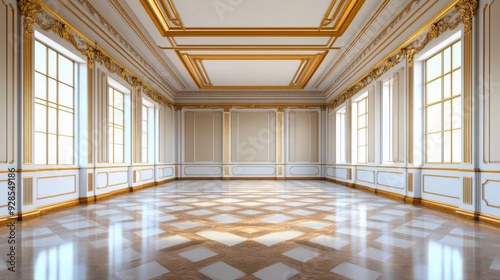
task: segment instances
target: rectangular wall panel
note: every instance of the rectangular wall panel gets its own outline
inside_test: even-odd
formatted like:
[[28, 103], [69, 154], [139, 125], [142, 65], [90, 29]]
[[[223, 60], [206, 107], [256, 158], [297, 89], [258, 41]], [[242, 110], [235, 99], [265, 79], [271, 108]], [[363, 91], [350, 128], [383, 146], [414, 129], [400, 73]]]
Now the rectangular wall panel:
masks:
[[231, 153], [233, 162], [276, 162], [276, 112], [272, 111], [258, 111], [254, 112], [246, 111], [233, 111], [231, 114], [231, 143], [232, 149]]
[[184, 162], [218, 162], [222, 161], [222, 112], [187, 111], [184, 116]]
[[432, 195], [434, 196], [441, 197], [444, 199], [460, 199], [462, 192], [462, 181], [459, 177], [449, 176], [431, 175], [425, 174], [427, 175], [423, 175], [422, 189], [424, 194]]
[[16, 60], [17, 45], [16, 47], [15, 17], [16, 13], [13, 6], [3, 2], [0, 3], [0, 43], [0, 59], [3, 63], [0, 63], [0, 146], [0, 164], [4, 164], [13, 163], [14, 159], [14, 121], [15, 123], [14, 110], [15, 106], [14, 99], [15, 84]]
[[36, 182], [37, 186], [37, 200], [50, 198], [67, 195], [76, 193], [76, 175], [67, 175], [65, 176], [61, 176], [41, 177], [37, 178]]
[[317, 111], [303, 112], [305, 111], [293, 111], [288, 114], [289, 118], [289, 162], [318, 162], [319, 154], [318, 156], [319, 123], [319, 115]]
[[500, 163], [500, 145], [496, 144], [500, 142], [500, 130], [496, 128], [500, 118], [500, 110], [497, 109], [500, 107], [500, 85], [499, 81], [500, 73], [500, 64], [497, 62], [500, 61], [500, 37], [494, 27], [500, 26], [500, 19], [497, 14], [500, 14], [500, 3], [496, 0], [490, 5], [486, 6], [484, 18], [484, 43], [483, 71], [484, 75], [483, 79], [484, 93], [483, 103], [485, 112], [484, 117], [484, 129], [485, 133], [484, 138], [484, 157], [486, 163]]

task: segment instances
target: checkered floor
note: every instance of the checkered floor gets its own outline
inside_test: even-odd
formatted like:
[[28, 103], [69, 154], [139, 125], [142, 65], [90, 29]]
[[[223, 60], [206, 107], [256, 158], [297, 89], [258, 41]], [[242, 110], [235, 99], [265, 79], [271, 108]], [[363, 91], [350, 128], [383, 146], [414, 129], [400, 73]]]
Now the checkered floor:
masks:
[[177, 181], [166, 185], [120, 196], [96, 204], [79, 206], [20, 223], [17, 228], [18, 248], [17, 273], [7, 272], [6, 255], [8, 249], [6, 228], [0, 229], [0, 279], [279, 279], [500, 279], [500, 228], [458, 218], [452, 215], [417, 206], [408, 205], [361, 191], [321, 181]]

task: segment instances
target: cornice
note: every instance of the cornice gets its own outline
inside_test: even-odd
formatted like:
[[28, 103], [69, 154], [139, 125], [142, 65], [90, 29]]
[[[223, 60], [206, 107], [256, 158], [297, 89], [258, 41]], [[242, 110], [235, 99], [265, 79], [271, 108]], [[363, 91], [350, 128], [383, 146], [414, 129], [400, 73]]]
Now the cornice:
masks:
[[[333, 82], [323, 91], [326, 97], [332, 94], [332, 90], [338, 86], [352, 71], [356, 67], [370, 54], [371, 54], [374, 48], [376, 47], [390, 34], [410, 15], [412, 14], [411, 12], [419, 7], [417, 4], [423, 0], [411, 0], [392, 20], [373, 40], [371, 40], [369, 44], [344, 68], [340, 74], [336, 76]], [[334, 70], [331, 68], [330, 73]]]
[[[127, 50], [136, 57], [143, 66], [160, 81], [162, 82], [162, 86], [164, 86], [171, 92], [169, 93], [175, 96], [177, 91], [164, 76], [159, 73], [145, 58], [141, 56], [137, 50], [129, 43], [127, 39], [122, 36], [105, 18], [88, 0], [77, 0], [88, 13], [97, 19], [96, 23], [99, 23]], [[171, 72], [172, 70], [168, 68], [167, 71]]]
[[[156, 102], [165, 106], [172, 106], [173, 104], [165, 97], [149, 86], [133, 73], [121, 64], [104, 50], [99, 47], [91, 45], [94, 43], [89, 38], [79, 32], [70, 24], [58, 16], [56, 18], [57, 13], [44, 3], [33, 0], [24, 1], [20, 0], [18, 4], [24, 19], [25, 24], [37, 24], [43, 31], [51, 31], [70, 43], [82, 54], [86, 56], [89, 67], [93, 67], [96, 62], [106, 67], [109, 72], [118, 74], [124, 80], [133, 87], [142, 89], [142, 92]], [[25, 26], [25, 32], [31, 34], [30, 29]], [[25, 19], [29, 16], [33, 21]]]
[[474, 11], [477, 7], [475, 0], [460, 0], [454, 2], [450, 11], [436, 21], [425, 26], [416, 35], [412, 36], [413, 40], [408, 43], [406, 43], [373, 68], [360, 79], [327, 103], [328, 107], [333, 109], [339, 106], [352, 97], [396, 65], [401, 62], [406, 58], [409, 66], [413, 65], [413, 56], [418, 53], [428, 45], [433, 40], [449, 30], [454, 30], [462, 23], [465, 27], [472, 22], [473, 17], [463, 15], [475, 15]]

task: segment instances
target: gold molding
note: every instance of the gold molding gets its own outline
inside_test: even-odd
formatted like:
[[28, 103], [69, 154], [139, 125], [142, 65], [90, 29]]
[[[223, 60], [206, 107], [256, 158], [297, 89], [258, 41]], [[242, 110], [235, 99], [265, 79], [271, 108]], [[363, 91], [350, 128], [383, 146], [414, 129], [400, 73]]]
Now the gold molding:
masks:
[[87, 91], [88, 89], [87, 98], [87, 127], [88, 125], [87, 134], [88, 163], [91, 164], [94, 162], [93, 156], [94, 150], [94, 78], [93, 57], [93, 53], [90, 60], [88, 58], [89, 63], [91, 61], [93, 62], [87, 64]]
[[141, 3], [162, 36], [167, 37], [180, 37], [184, 36], [193, 37], [232, 36], [243, 37], [248, 36], [271, 37], [282, 36], [293, 37], [298, 36], [303, 37], [308, 36], [321, 37], [325, 36], [332, 37], [338, 37], [342, 35], [351, 23], [355, 16], [364, 4], [365, 0], [353, 0], [349, 1], [343, 0], [336, 5], [337, 0], [333, 0], [324, 15], [323, 19], [319, 20], [320, 24], [316, 27], [284, 28], [258, 28], [254, 27], [238, 28], [191, 27], [184, 25], [180, 16], [177, 12], [172, 0], [141, 0]]
[[391, 186], [379, 183], [379, 173], [384, 173], [393, 174], [402, 175], [404, 178], [404, 173], [402, 172], [393, 172], [385, 171], [381, 170], [376, 172], [376, 184], [380, 186], [391, 188], [402, 190], [404, 190], [404, 187], [401, 187]]
[[493, 205], [488, 202], [485, 196], [485, 186], [490, 182], [500, 183], [500, 180], [487, 179], [481, 186], [481, 198], [485, 203], [488, 207], [490, 207], [500, 209], [500, 205]]
[[[464, 17], [460, 10], [456, 4], [460, 1], [454, 0], [432, 20], [426, 24], [406, 41], [369, 71], [339, 94], [334, 97], [331, 101], [327, 103], [328, 107], [332, 109], [339, 107], [347, 100], [351, 98], [371, 83], [398, 64], [406, 57], [409, 65], [413, 65], [413, 56], [418, 53], [428, 45], [433, 40], [448, 30], [454, 30], [464, 21]], [[467, 2], [476, 0], [460, 0]]]
[[361, 171], [366, 172], [372, 172], [373, 174], [373, 180], [372, 182], [364, 180], [357, 179], [356, 182], [357, 181], [363, 182], [371, 184], [375, 184], [375, 179], [376, 181], [375, 176], [376, 178], [375, 172], [374, 170], [358, 169], [356, 169], [356, 178], [358, 178], [359, 175], [357, 174]]
[[33, 177], [24, 177], [23, 180], [23, 206], [26, 206], [33, 205]]
[[465, 204], [472, 205], [473, 203], [473, 178], [471, 177], [463, 177], [463, 203]]
[[[33, 90], [34, 68], [34, 36], [32, 30], [27, 29], [23, 34], [23, 80], [24, 94], [23, 102], [24, 106], [23, 117], [23, 123], [24, 133], [23, 138], [24, 160], [24, 164], [27, 165], [33, 164]], [[19, 4], [23, 2], [22, 0]]]
[[408, 192], [414, 192], [414, 186], [413, 177], [413, 173], [409, 172], [407, 175], [407, 188]]
[[[54, 176], [38, 177], [36, 178], [37, 190], [37, 200], [41, 200], [51, 198], [63, 196], [70, 194], [77, 193], [77, 181], [76, 177], [78, 177], [74, 174], [72, 175]], [[58, 178], [62, 178], [64, 177], [73, 177], [74, 183], [73, 187], [74, 187], [72, 192], [69, 192], [61, 194], [48, 196], [40, 197], [38, 196], [39, 192], [38, 191], [39, 185], [39, 181], [42, 179]]]
[[93, 177], [94, 179], [93, 173], [88, 173], [87, 176], [87, 184], [88, 188], [87, 191], [89, 192], [93, 192], [94, 188], [94, 184]]
[[[303, 89], [312, 77], [329, 51], [313, 54], [227, 54], [198, 54], [194, 55], [184, 52], [177, 51], [176, 52], [179, 58], [182, 62], [197, 85], [201, 89], [286, 89]], [[288, 60], [290, 61], [299, 60], [300, 64], [294, 76], [291, 80], [288, 86], [281, 86], [277, 85], [265, 86], [261, 85], [253, 86], [244, 85], [226, 86], [214, 85], [210, 80], [209, 73], [207, 73], [203, 63], [206, 60], [268, 60]]]
[[440, 196], [455, 199], [460, 199], [460, 197], [453, 196], [447, 195], [431, 192], [425, 190], [425, 177], [432, 177], [447, 178], [456, 179], [460, 179], [460, 177], [449, 176], [445, 176], [429, 174], [425, 174], [423, 175], [422, 176], [422, 184], [421, 182], [422, 188], [422, 192], [425, 193], [437, 196]]
[[[145, 95], [149, 97], [156, 103], [167, 106], [173, 106], [173, 103], [164, 96], [149, 86], [146, 82], [142, 80], [102, 48], [97, 46], [93, 46], [94, 42], [75, 28], [75, 27], [59, 16], [60, 15], [44, 2], [39, 3], [40, 8], [36, 12], [34, 21], [43, 31], [52, 31], [59, 36], [73, 45], [81, 54], [86, 56], [89, 67], [93, 68], [93, 64], [97, 62], [105, 67], [111, 73], [115, 73], [128, 83], [131, 87], [140, 87]], [[32, 2], [33, 0], [27, 1]]]
[[41, 8], [40, 4], [38, 4], [36, 0], [19, 0], [18, 3], [19, 10], [22, 17], [23, 17], [24, 31], [31, 35], [34, 33], [34, 29], [33, 24], [38, 13], [40, 12]]
[[[283, 160], [283, 113], [284, 115], [283, 110], [278, 109], [277, 118], [277, 131], [278, 135], [277, 140], [278, 147], [277, 148], [277, 162], [282, 164]], [[282, 175], [280, 173], [281, 169], [279, 167], [278, 171], [278, 175]]]

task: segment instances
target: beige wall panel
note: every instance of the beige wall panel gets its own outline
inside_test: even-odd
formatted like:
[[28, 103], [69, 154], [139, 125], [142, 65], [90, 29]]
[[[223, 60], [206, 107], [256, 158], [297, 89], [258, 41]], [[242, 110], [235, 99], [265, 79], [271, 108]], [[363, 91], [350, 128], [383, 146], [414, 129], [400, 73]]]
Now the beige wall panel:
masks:
[[185, 112], [184, 143], [184, 148], [185, 162], [218, 161], [222, 161], [222, 112], [203, 112]]
[[185, 112], [184, 115], [184, 161], [187, 162], [194, 162], [195, 158], [194, 153], [195, 155], [194, 146], [194, 137], [195, 139], [194, 129], [195, 125], [194, 124], [194, 116], [195, 112]]
[[276, 112], [248, 112], [244, 111], [242, 112], [232, 112], [231, 117], [232, 133], [232, 162], [276, 162]]
[[214, 128], [214, 117], [212, 112], [196, 112], [194, 117], [195, 131], [194, 129], [195, 157], [195, 161], [214, 161], [214, 135], [215, 137]]
[[0, 64], [0, 131], [2, 132], [0, 135], [0, 163], [13, 163], [14, 159], [14, 120], [14, 92], [15, 80], [14, 76], [16, 72], [15, 65], [15, 48], [16, 46], [15, 41], [16, 37], [15, 26], [15, 6], [7, 4], [3, 2], [0, 3], [0, 43], [0, 59], [3, 61]]
[[306, 161], [311, 162], [318, 162], [318, 141], [319, 125], [318, 120], [319, 116], [317, 111], [312, 112], [290, 112], [289, 117], [289, 139], [290, 148], [289, 161], [292, 162]]

